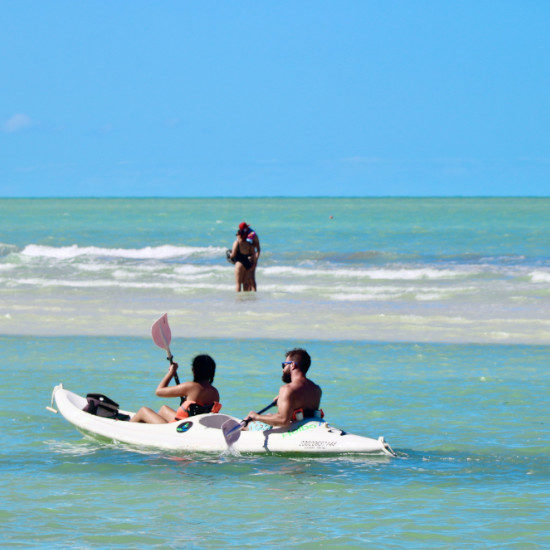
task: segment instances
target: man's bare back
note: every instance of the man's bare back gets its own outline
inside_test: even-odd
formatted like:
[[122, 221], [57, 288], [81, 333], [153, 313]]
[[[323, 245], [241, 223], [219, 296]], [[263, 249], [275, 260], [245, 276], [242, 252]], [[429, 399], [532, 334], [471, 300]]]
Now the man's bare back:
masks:
[[320, 387], [311, 380], [305, 378], [302, 380], [297, 380], [285, 385], [280, 388], [278, 398], [279, 407], [287, 400], [292, 411], [297, 409], [312, 410], [316, 410], [319, 408], [322, 392]]
[[274, 414], [259, 415], [253, 411], [249, 413], [248, 418], [274, 426], [284, 426], [291, 423], [295, 410], [300, 409], [307, 413], [319, 409], [322, 393], [321, 388], [305, 376], [311, 360], [308, 353], [304, 350], [299, 349], [288, 352], [286, 359], [282, 364], [283, 374], [282, 378], [285, 383], [280, 389], [277, 399], [278, 412]]

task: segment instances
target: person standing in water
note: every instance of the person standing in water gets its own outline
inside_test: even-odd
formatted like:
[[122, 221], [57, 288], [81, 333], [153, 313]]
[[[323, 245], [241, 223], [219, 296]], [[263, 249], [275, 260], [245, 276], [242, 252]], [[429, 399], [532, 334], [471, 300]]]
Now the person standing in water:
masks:
[[258, 236], [256, 232], [245, 222], [241, 222], [238, 228], [245, 232], [245, 237], [246, 241], [254, 247], [254, 252], [252, 260], [252, 265], [249, 282], [250, 290], [256, 291], [257, 287], [255, 277], [255, 273], [257, 265], [258, 260], [260, 255], [260, 244]]
[[255, 232], [243, 221], [239, 226], [236, 234], [236, 238], [231, 251], [228, 257], [235, 265], [235, 269], [236, 291], [257, 291], [257, 287], [255, 279], [255, 271], [260, 252], [260, 247], [259, 240]]

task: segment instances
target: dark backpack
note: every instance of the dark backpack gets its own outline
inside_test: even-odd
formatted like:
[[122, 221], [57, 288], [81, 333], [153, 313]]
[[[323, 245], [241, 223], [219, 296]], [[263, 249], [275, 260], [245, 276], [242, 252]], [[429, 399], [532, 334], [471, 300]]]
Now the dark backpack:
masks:
[[129, 420], [129, 416], [125, 415], [119, 413], [119, 405], [108, 397], [102, 394], [94, 393], [89, 393], [86, 397], [88, 404], [83, 409], [83, 411], [100, 417], [124, 420]]

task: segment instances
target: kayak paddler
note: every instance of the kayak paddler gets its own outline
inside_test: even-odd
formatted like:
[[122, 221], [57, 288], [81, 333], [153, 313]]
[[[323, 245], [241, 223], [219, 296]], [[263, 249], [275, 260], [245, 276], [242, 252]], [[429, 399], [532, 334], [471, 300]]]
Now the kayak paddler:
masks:
[[178, 364], [172, 362], [167, 373], [160, 382], [155, 392], [158, 397], [174, 397], [182, 399], [182, 403], [177, 411], [166, 405], [161, 407], [158, 413], [148, 407], [141, 407], [137, 413], [131, 418], [130, 422], [138, 422], [156, 424], [168, 423], [199, 414], [218, 412], [221, 408], [219, 401], [219, 392], [212, 384], [215, 374], [216, 363], [209, 355], [197, 355], [192, 362], [193, 381], [186, 382], [173, 386], [168, 386], [178, 368]]
[[282, 364], [282, 380], [285, 384], [280, 388], [277, 399], [277, 413], [271, 414], [259, 414], [253, 411], [249, 413], [247, 419], [264, 423], [273, 426], [286, 426], [294, 421], [309, 417], [322, 416], [322, 412], [319, 408], [322, 394], [321, 388], [305, 376], [311, 364], [311, 357], [305, 349], [296, 348], [286, 353], [285, 360]]

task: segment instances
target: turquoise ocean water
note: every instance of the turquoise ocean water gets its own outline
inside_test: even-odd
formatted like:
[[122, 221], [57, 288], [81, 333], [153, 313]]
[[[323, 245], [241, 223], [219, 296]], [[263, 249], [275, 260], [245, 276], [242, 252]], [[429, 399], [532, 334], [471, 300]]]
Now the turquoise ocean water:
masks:
[[[549, 484], [550, 216], [550, 199], [136, 199], [22, 200], [0, 200], [0, 358], [3, 431], [0, 435], [0, 537], [7, 546], [86, 548], [129, 547], [218, 548], [233, 547], [300, 548], [381, 545], [391, 548], [539, 548], [548, 547]], [[167, 310], [174, 335], [172, 350], [184, 370], [193, 354], [211, 352], [218, 364], [217, 382], [225, 412], [241, 416], [268, 403], [280, 385], [280, 362], [286, 348], [305, 345], [314, 357], [310, 376], [324, 388], [323, 407], [330, 422], [351, 432], [373, 437], [383, 435], [398, 453], [398, 458], [174, 455], [136, 451], [86, 440], [58, 415], [45, 411], [53, 386], [59, 382], [79, 393], [103, 391], [129, 409], [162, 403], [152, 393], [166, 368], [164, 356], [147, 335], [152, 321]], [[232, 244], [236, 225], [245, 218], [258, 232], [262, 245], [257, 294], [237, 296], [233, 290], [233, 267], [225, 261], [224, 250]]]

